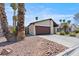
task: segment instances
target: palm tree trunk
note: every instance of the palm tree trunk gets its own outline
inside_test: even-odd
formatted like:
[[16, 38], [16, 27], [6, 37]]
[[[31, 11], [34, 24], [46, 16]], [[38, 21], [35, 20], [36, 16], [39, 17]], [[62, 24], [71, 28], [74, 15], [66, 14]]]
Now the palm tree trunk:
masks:
[[25, 14], [24, 3], [18, 3], [18, 29], [17, 40], [21, 40], [25, 38], [25, 34], [24, 21], [24, 16]]
[[[16, 22], [14, 18], [13, 20], [13, 24], [14, 30], [16, 27]], [[14, 9], [14, 17], [16, 15], [16, 11]]]
[[10, 32], [8, 28], [7, 16], [6, 16], [4, 4], [2, 3], [0, 3], [0, 15], [1, 25], [3, 32], [4, 36], [7, 38], [7, 42], [10, 38], [9, 34]]
[[7, 16], [6, 16], [4, 4], [2, 3], [0, 3], [0, 17], [1, 23], [1, 27], [3, 31], [3, 33], [5, 37], [7, 40], [7, 41], [11, 42], [12, 41], [16, 41], [16, 38], [12, 35], [14, 34], [11, 34], [8, 28]]

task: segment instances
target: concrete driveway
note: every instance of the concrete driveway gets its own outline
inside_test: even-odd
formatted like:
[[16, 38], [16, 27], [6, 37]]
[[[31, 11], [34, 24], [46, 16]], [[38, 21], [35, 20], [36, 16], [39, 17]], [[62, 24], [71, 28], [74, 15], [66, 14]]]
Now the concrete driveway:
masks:
[[67, 47], [73, 47], [78, 44], [79, 44], [79, 38], [71, 37], [58, 35], [40, 35], [37, 37], [41, 37], [46, 39], [49, 40], [56, 42], [63, 45]]

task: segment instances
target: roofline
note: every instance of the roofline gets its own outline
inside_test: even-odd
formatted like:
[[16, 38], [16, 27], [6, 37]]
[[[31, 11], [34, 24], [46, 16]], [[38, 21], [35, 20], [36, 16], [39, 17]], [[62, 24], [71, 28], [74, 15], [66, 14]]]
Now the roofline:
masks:
[[30, 23], [27, 27], [28, 27], [33, 24], [44, 21], [51, 20], [58, 26], [58, 25], [55, 21], [54, 22], [52, 18], [48, 18], [50, 19], [46, 19], [34, 22]]

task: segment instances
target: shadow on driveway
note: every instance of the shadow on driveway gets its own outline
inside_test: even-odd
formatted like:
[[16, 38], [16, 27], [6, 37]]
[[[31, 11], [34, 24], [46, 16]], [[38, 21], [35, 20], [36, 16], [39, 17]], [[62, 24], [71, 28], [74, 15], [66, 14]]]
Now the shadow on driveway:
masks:
[[5, 42], [0, 42], [0, 47], [2, 47], [8, 45], [15, 43], [17, 42], [13, 42], [3, 41]]

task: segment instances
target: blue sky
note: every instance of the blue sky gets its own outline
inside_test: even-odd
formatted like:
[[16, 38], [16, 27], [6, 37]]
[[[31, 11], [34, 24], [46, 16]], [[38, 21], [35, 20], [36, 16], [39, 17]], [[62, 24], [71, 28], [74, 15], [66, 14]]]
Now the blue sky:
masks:
[[[25, 25], [26, 27], [29, 23], [37, 21], [35, 19], [35, 17], [38, 17], [38, 21], [41, 20], [51, 18], [57, 23], [59, 23], [59, 20], [62, 19], [71, 20], [72, 23], [75, 23], [75, 20], [73, 19], [74, 15], [75, 14], [79, 12], [79, 4], [77, 3], [26, 3], [25, 6], [26, 11], [25, 16]], [[12, 19], [13, 13], [13, 11], [11, 7], [10, 8], [10, 4], [5, 4], [5, 9], [7, 17], [9, 24], [10, 25], [14, 24], [13, 23]]]

